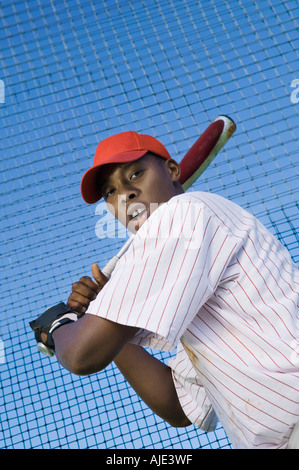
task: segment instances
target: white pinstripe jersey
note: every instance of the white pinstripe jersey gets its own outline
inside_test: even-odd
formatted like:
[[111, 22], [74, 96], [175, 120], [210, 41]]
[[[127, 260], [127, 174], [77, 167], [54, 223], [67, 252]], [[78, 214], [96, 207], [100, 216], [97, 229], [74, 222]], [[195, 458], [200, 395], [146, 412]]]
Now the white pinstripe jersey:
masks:
[[177, 347], [176, 356], [170, 360], [175, 385], [184, 412], [195, 425], [207, 431], [214, 429], [219, 418], [235, 448], [285, 448], [293, 426], [299, 419], [299, 367], [298, 268], [292, 261], [289, 253], [256, 218], [230, 201], [211, 193], [195, 192], [176, 196], [156, 210], [138, 231], [129, 250], [118, 264], [110, 280], [87, 311], [119, 323], [140, 328], [134, 339], [134, 343], [167, 351]]

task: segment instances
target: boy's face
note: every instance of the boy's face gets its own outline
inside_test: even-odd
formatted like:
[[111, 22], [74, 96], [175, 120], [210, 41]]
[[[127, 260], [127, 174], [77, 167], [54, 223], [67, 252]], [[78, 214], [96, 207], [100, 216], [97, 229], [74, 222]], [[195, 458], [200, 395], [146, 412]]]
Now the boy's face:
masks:
[[102, 167], [98, 180], [99, 186], [108, 208], [119, 221], [128, 228], [131, 232], [136, 233], [144, 222], [159, 205], [166, 202], [174, 196], [183, 192], [179, 183], [180, 169], [178, 163], [171, 159], [165, 160], [154, 156], [153, 154], [147, 153], [144, 157], [132, 162], [109, 164]]

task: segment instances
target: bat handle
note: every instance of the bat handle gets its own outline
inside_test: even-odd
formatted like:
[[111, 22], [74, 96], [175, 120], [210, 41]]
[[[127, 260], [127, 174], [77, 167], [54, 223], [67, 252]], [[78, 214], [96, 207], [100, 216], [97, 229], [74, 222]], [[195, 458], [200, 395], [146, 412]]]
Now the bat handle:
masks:
[[109, 279], [117, 263], [130, 246], [135, 237], [134, 233], [124, 244], [117, 254], [111, 259], [108, 262], [102, 270], [102, 273]]
[[102, 270], [102, 272], [108, 279], [110, 278], [113, 271], [116, 265], [120, 258], [118, 255], [115, 255], [114, 257], [109, 260], [109, 261]]

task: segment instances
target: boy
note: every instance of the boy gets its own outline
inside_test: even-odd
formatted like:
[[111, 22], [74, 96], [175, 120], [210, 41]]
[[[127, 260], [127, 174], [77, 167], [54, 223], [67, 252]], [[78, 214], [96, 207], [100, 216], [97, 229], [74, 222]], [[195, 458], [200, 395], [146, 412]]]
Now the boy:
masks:
[[[81, 187], [83, 199], [91, 204], [103, 197], [116, 218], [136, 234], [132, 245], [117, 265], [109, 282], [95, 263], [92, 267], [93, 280], [86, 276], [73, 285], [67, 306], [40, 334], [43, 342], [54, 347], [57, 359], [66, 368], [76, 374], [85, 375], [100, 371], [113, 361], [143, 400], [160, 416], [174, 426], [187, 426], [192, 423], [206, 431], [213, 430], [219, 418], [235, 448], [286, 448], [293, 428], [299, 419], [298, 296], [298, 270], [286, 249], [249, 213], [219, 196], [201, 192], [184, 194], [179, 182], [180, 168], [162, 144], [153, 137], [127, 132], [104, 139], [97, 148], [93, 165], [83, 176]], [[167, 351], [177, 347], [177, 355], [166, 366], [144, 350], [143, 345]]]

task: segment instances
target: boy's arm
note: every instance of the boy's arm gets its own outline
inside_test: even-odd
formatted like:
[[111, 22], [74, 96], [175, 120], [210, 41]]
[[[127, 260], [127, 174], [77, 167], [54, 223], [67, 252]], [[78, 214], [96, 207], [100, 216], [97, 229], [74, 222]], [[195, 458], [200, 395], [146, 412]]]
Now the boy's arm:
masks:
[[172, 377], [172, 373], [170, 368], [150, 354], [142, 347], [129, 342], [121, 351], [114, 361], [121, 372], [132, 387], [140, 397], [155, 413], [174, 427], [185, 427], [191, 424], [189, 420], [184, 413], [179, 402]]
[[55, 346], [55, 354], [58, 361], [63, 367], [75, 374], [80, 375], [89, 375], [101, 371], [109, 365], [136, 333], [139, 329], [118, 324], [94, 315], [85, 315], [75, 322], [64, 325], [56, 329], [52, 335]]

